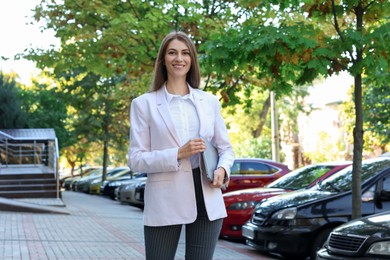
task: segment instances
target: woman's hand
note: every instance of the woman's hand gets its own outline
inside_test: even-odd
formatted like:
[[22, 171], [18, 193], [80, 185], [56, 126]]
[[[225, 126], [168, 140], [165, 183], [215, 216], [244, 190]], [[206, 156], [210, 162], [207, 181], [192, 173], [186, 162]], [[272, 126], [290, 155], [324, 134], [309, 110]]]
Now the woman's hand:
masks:
[[[225, 180], [226, 172], [224, 168], [220, 167], [214, 171], [214, 180], [211, 184], [211, 186], [217, 188], [221, 188], [223, 185]], [[229, 181], [226, 181], [226, 187], [228, 187], [228, 185]]]
[[201, 152], [204, 152], [206, 148], [206, 146], [204, 140], [200, 138], [190, 139], [186, 144], [179, 148], [178, 153], [178, 160], [184, 159]]

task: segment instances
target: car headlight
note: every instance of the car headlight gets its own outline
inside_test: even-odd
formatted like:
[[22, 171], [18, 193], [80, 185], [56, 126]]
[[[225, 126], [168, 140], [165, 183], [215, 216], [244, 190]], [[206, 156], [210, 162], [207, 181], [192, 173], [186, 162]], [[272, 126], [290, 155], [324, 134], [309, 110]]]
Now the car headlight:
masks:
[[297, 213], [297, 208], [295, 207], [291, 207], [293, 208], [286, 208], [278, 211], [274, 213], [271, 217], [273, 219], [283, 220], [287, 220], [294, 219], [295, 218]]
[[370, 248], [369, 247], [368, 253], [372, 254], [381, 255], [390, 255], [390, 241], [381, 241], [379, 242], [373, 243]]
[[228, 210], [236, 210], [253, 209], [255, 207], [256, 203], [253, 201], [242, 201], [244, 202], [239, 202], [231, 204], [228, 208]]
[[111, 182], [107, 185], [111, 187], [118, 186], [119, 186], [120, 182], [117, 182], [113, 181], [115, 182]]

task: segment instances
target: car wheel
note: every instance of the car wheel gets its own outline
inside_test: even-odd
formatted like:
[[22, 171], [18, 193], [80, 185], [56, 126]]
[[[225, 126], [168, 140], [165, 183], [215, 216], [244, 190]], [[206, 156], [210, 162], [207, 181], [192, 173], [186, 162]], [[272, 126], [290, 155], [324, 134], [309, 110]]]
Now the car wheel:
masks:
[[315, 260], [317, 255], [317, 251], [321, 249], [326, 241], [333, 228], [327, 228], [319, 233], [315, 238], [311, 248], [310, 257], [311, 260]]

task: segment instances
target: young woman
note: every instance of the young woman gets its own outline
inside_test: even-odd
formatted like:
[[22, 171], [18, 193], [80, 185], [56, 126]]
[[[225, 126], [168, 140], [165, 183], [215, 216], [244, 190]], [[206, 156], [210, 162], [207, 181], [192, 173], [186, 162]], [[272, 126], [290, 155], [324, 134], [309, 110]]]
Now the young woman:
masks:
[[[199, 89], [200, 79], [200, 70], [195, 46], [185, 33], [176, 31], [168, 34], [162, 41], [155, 64], [152, 90], [140, 96], [132, 101], [130, 113], [131, 126], [130, 131], [129, 165], [132, 170], [147, 173], [148, 178], [145, 189], [144, 224], [145, 252], [147, 260], [174, 260], [182, 228], [185, 225], [186, 260], [212, 259], [224, 217], [227, 216], [222, 196], [221, 187], [228, 184], [230, 169], [234, 160], [234, 154], [220, 110], [220, 103], [216, 96]], [[206, 149], [204, 140], [210, 141], [218, 150], [219, 160], [213, 182], [208, 181], [200, 168], [200, 154]]]

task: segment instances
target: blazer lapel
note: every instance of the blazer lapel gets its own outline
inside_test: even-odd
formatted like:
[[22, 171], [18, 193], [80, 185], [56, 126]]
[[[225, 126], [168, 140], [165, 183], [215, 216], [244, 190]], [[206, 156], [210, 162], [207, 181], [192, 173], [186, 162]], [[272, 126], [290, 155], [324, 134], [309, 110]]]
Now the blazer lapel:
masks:
[[172, 119], [169, 108], [168, 104], [166, 101], [165, 93], [164, 92], [164, 88], [160, 88], [156, 93], [156, 99], [157, 109], [159, 112], [170, 133], [176, 142], [178, 146], [181, 146], [180, 141], [176, 132], [175, 126]]

